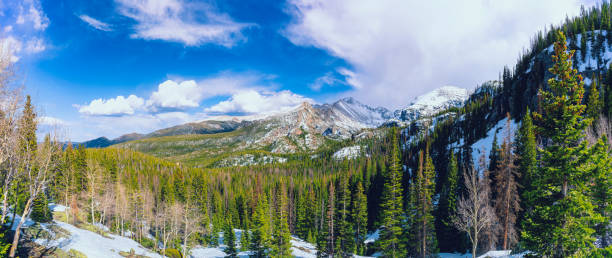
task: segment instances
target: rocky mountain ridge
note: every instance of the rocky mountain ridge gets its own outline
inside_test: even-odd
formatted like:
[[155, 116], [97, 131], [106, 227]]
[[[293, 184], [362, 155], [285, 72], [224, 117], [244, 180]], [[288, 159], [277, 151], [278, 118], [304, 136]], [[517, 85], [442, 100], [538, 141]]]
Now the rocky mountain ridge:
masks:
[[239, 117], [233, 119], [209, 120], [185, 124], [158, 130], [148, 134], [128, 134], [112, 140], [103, 137], [82, 143], [86, 147], [104, 147], [125, 142], [143, 139], [168, 136], [199, 134], [213, 134], [233, 131], [251, 125], [260, 129], [261, 134], [254, 135], [244, 146], [266, 147], [274, 153], [290, 153], [315, 150], [324, 144], [327, 139], [335, 140], [353, 138], [365, 129], [381, 127], [390, 121], [403, 124], [433, 115], [450, 107], [462, 105], [468, 97], [468, 90], [450, 86], [444, 86], [417, 98], [406, 108], [393, 111], [383, 107], [372, 107], [362, 103], [351, 97], [342, 99], [330, 104], [311, 104], [306, 102], [291, 110], [286, 112], [246, 119]]

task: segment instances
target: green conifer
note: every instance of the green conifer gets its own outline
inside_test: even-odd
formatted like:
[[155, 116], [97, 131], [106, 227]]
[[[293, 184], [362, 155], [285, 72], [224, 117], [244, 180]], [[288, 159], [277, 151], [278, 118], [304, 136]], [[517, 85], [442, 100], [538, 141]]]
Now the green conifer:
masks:
[[573, 255], [580, 250], [592, 248], [594, 242], [592, 225], [601, 220], [601, 216], [594, 212], [594, 206], [590, 197], [585, 194], [588, 182], [587, 169], [589, 163], [588, 148], [584, 131], [592, 120], [582, 117], [586, 107], [582, 104], [584, 90], [582, 78], [572, 66], [570, 59], [573, 52], [567, 52], [563, 33], [558, 32], [557, 40], [553, 57], [554, 64], [550, 71], [554, 76], [548, 81], [551, 90], [547, 91], [540, 90], [542, 114], [533, 113], [537, 131], [547, 143], [546, 147], [540, 152], [541, 164], [534, 179], [533, 190], [527, 193], [533, 207], [526, 215], [523, 227], [522, 237], [526, 247], [538, 255], [565, 257]]
[[387, 257], [405, 257], [405, 247], [402, 240], [404, 215], [403, 217], [403, 208], [402, 171], [400, 160], [399, 146], [397, 138], [397, 131], [394, 127], [391, 131], [392, 139], [392, 150], [389, 159], [389, 166], [386, 172], [381, 207], [381, 213], [382, 223], [379, 242], [384, 255]]

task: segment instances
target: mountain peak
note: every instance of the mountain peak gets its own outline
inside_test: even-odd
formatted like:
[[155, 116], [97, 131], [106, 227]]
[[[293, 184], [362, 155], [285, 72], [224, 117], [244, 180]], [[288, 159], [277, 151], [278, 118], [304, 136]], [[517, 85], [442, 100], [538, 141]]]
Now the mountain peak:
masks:
[[411, 105], [404, 109], [398, 110], [395, 112], [395, 116], [399, 119], [403, 121], [415, 120], [426, 116], [430, 116], [450, 107], [462, 105], [469, 96], [469, 91], [466, 89], [453, 86], [444, 86], [437, 88], [430, 92], [415, 98]]

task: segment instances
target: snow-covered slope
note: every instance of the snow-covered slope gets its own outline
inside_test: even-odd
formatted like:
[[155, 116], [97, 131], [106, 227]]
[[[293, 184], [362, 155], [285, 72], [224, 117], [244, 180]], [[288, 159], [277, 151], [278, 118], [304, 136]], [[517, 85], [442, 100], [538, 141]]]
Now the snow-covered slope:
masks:
[[337, 151], [333, 154], [333, 158], [338, 160], [347, 159], [352, 159], [357, 158], [360, 154], [361, 156], [361, 146], [357, 145], [353, 146], [345, 147]]
[[[473, 163], [475, 167], [479, 167], [479, 158], [483, 153], [487, 162], [489, 162], [489, 154], [496, 134], [497, 136], [498, 145], [501, 145], [505, 136], [506, 136], [507, 118], [501, 120], [493, 127], [487, 132], [487, 136], [475, 142], [472, 146], [472, 155]], [[511, 120], [510, 125], [511, 131], [510, 136], [512, 140], [518, 127], [517, 123], [513, 120]]]
[[469, 93], [467, 89], [460, 88], [453, 86], [444, 86], [418, 97], [407, 107], [394, 112], [396, 118], [404, 122], [416, 120], [422, 117], [430, 116], [451, 107], [457, 107], [462, 105], [468, 97]]
[[368, 127], [376, 127], [380, 125], [389, 119], [393, 117], [392, 112], [387, 109], [382, 107], [378, 107], [374, 108], [367, 105], [363, 104], [351, 97], [347, 98], [344, 98], [335, 102], [331, 106], [334, 112], [343, 114], [346, 117], [359, 122]]

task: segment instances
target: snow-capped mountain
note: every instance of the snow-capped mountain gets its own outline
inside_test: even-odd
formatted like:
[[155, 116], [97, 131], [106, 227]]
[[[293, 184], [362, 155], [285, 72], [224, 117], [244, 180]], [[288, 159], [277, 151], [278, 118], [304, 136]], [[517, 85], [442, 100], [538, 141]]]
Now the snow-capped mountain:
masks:
[[376, 108], [363, 104], [351, 97], [341, 99], [330, 105], [322, 105], [325, 106], [329, 106], [338, 116], [342, 115], [353, 120], [357, 121], [363, 125], [363, 127], [375, 127], [379, 126], [383, 123], [389, 119], [393, 118], [393, 113], [387, 109], [383, 107], [376, 107]]
[[[253, 116], [246, 119], [242, 117], [236, 117], [222, 121], [210, 120], [187, 124], [159, 130], [149, 134], [137, 135], [137, 139], [153, 139], [164, 136], [194, 134], [214, 134], [224, 132], [237, 131], [237, 133], [221, 137], [211, 138], [206, 141], [219, 143], [211, 144], [220, 148], [227, 146], [228, 142], [239, 143], [232, 150], [257, 149], [267, 149], [274, 153], [291, 153], [305, 151], [315, 151], [325, 143], [327, 139], [346, 139], [359, 136], [365, 129], [378, 127], [390, 122], [398, 122], [405, 124], [415, 120], [435, 114], [447, 108], [463, 104], [468, 95], [467, 90], [454, 87], [446, 86], [416, 98], [409, 107], [394, 112], [382, 107], [372, 107], [362, 103], [353, 98], [344, 98], [330, 104], [311, 104], [306, 102], [291, 110], [260, 116]], [[105, 139], [104, 144], [91, 145], [91, 147], [104, 147], [114, 144], [120, 144], [138, 149], [132, 145], [146, 145], [150, 143], [128, 141], [130, 137], [121, 137], [114, 140]], [[217, 147], [207, 146], [210, 151]]]
[[407, 122], [419, 119], [419, 118], [433, 115], [448, 108], [461, 106], [469, 96], [468, 89], [460, 88], [453, 86], [443, 86], [418, 97], [406, 108], [397, 110], [394, 113], [395, 118], [403, 122]]

